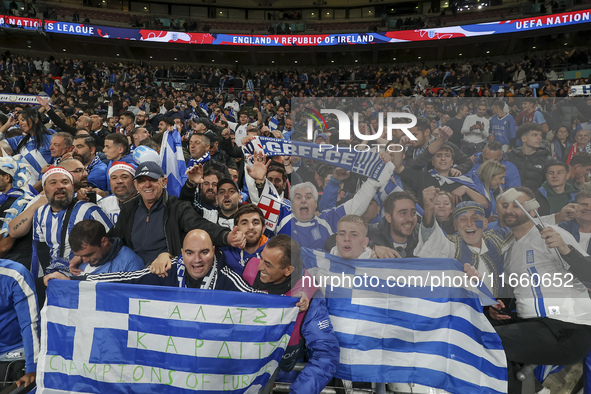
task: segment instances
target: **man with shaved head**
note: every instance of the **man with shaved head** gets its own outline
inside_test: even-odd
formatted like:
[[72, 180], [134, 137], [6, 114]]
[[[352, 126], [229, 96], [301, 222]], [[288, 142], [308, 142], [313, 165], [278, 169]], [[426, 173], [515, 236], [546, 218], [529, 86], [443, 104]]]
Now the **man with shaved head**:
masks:
[[[172, 259], [172, 266], [164, 274], [158, 275], [150, 272], [149, 267], [132, 273], [122, 272], [75, 276], [69, 279], [81, 280], [118, 282], [188, 288], [213, 289], [247, 292], [262, 292], [254, 289], [244, 281], [242, 277], [228, 267], [222, 254], [216, 250], [208, 233], [198, 229], [188, 232], [184, 239], [182, 250], [182, 255]], [[58, 273], [53, 273], [45, 277], [45, 283], [51, 279], [68, 279], [65, 275]]]

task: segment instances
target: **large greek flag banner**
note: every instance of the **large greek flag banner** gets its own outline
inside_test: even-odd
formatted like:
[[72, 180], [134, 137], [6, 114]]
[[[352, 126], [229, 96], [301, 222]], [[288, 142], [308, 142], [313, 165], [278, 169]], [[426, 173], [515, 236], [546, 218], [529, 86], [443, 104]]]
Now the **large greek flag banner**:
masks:
[[257, 393], [277, 367], [289, 340], [298, 311], [294, 298], [268, 295], [138, 285], [52, 280], [47, 290], [47, 302], [42, 311], [42, 346], [37, 369], [37, 384], [39, 393], [175, 393], [204, 392]]
[[507, 378], [506, 359], [500, 339], [482, 312], [482, 305], [494, 303], [487, 288], [464, 286], [462, 265], [454, 259], [384, 259], [346, 260], [324, 252], [301, 248], [304, 265], [325, 294], [331, 320], [341, 348], [340, 362], [335, 377], [354, 381], [394, 383], [415, 383], [459, 394], [471, 393], [494, 394], [507, 393]]

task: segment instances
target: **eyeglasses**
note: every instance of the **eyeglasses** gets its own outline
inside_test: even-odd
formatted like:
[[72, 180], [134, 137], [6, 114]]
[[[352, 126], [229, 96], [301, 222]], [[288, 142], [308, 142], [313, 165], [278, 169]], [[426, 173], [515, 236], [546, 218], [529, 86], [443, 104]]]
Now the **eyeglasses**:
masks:
[[78, 168], [73, 170], [69, 171], [72, 173], [81, 173], [86, 171], [86, 169], [84, 168]]

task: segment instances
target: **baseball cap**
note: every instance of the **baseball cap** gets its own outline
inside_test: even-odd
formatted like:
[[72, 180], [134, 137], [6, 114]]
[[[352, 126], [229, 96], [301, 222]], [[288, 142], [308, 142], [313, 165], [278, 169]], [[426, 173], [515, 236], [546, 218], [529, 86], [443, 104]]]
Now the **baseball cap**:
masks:
[[220, 187], [225, 184], [230, 184], [235, 187], [238, 192], [240, 190], [236, 184], [232, 179], [228, 178], [222, 178], [218, 183], [217, 185], [218, 191]]
[[147, 161], [140, 164], [137, 168], [135, 172], [134, 180], [138, 178], [143, 176], [147, 176], [153, 179], [158, 179], [165, 176], [165, 175], [161, 167], [156, 163], [151, 161]]

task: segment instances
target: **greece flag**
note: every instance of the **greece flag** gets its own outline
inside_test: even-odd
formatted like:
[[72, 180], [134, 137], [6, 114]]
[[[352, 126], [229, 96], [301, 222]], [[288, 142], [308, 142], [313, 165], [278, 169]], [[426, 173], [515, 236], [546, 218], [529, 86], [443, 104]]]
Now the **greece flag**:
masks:
[[305, 266], [325, 293], [330, 317], [341, 348], [340, 362], [335, 376], [345, 380], [390, 383], [412, 383], [442, 389], [450, 393], [492, 393], [496, 394], [507, 393], [507, 378], [506, 359], [500, 339], [482, 312], [482, 306], [495, 303], [487, 289], [482, 287], [463, 286], [464, 275], [461, 264], [453, 259], [386, 259], [346, 260], [327, 253], [303, 248], [302, 255]]
[[181, 393], [204, 392], [257, 393], [277, 367], [289, 340], [298, 311], [294, 304], [298, 301], [290, 297], [205, 290], [93, 282], [52, 280], [47, 288], [47, 302], [42, 312], [42, 338], [37, 370], [38, 393]]
[[161, 165], [166, 177], [168, 178], [166, 189], [169, 194], [178, 197], [180, 196], [180, 192], [187, 179], [187, 175], [185, 173], [187, 169], [183, 154], [180, 134], [176, 129], [171, 132], [167, 131], [164, 134], [160, 152], [161, 158]]

